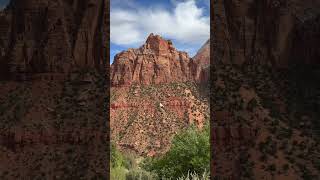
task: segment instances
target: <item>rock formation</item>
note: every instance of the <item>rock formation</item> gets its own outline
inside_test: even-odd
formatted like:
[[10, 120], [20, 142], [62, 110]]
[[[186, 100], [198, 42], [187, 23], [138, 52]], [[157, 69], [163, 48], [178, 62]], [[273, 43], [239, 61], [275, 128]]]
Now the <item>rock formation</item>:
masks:
[[169, 40], [165, 40], [158, 35], [150, 34], [146, 41], [147, 42], [138, 49], [129, 49], [128, 51], [124, 51], [120, 53], [115, 56], [113, 64], [111, 66], [111, 82], [113, 86], [125, 85], [138, 84], [154, 84], [176, 82], [184, 82], [190, 80], [192, 80], [191, 71], [192, 62], [191, 59], [186, 52], [182, 52], [175, 49], [171, 41]]
[[112, 86], [128, 86], [134, 84], [155, 84], [177, 82], [195, 81], [197, 82], [206, 81], [208, 78], [206, 71], [210, 62], [210, 53], [209, 55], [210, 44], [209, 39], [203, 46], [198, 53], [193, 59], [189, 57], [187, 53], [176, 50], [171, 41], [164, 39], [158, 35], [155, 35], [151, 33], [147, 39], [145, 44], [137, 49], [131, 49], [122, 52], [116, 55], [113, 63], [111, 66], [111, 82]]
[[194, 66], [194, 78], [196, 82], [208, 82], [209, 78], [210, 64], [210, 38], [200, 49], [197, 53], [193, 58]]
[[116, 55], [111, 66], [111, 96], [110, 119], [111, 135], [112, 139], [120, 150], [125, 151], [129, 151], [142, 156], [153, 156], [165, 153], [170, 149], [171, 140], [176, 133], [192, 124], [196, 125], [201, 129], [206, 122], [209, 116], [208, 102], [199, 97], [198, 90], [198, 83], [207, 82], [209, 71], [209, 52], [210, 46], [208, 41], [203, 46], [194, 58], [190, 58], [186, 52], [182, 52], [175, 49], [171, 41], [164, 39], [158, 35], [150, 34], [145, 43], [139, 49], [129, 49]]

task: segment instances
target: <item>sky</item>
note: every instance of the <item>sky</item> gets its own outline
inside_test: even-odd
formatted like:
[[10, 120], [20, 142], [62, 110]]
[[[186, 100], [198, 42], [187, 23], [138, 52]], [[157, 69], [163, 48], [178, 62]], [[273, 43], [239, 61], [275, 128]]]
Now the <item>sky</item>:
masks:
[[111, 0], [110, 17], [110, 41], [110, 60], [112, 64], [115, 55], [120, 52], [129, 48], [138, 48], [143, 44], [150, 33], [161, 35], [163, 38], [172, 40], [175, 47], [179, 50], [188, 52], [190, 57], [194, 56], [204, 43], [209, 39], [210, 33], [210, 0], [130, 0]]

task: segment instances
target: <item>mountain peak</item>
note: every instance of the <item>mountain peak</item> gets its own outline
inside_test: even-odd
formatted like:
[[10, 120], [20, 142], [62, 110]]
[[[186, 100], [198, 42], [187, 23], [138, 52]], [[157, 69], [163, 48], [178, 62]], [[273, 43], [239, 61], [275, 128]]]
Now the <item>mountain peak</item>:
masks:
[[159, 35], [154, 35], [152, 32], [148, 37], [145, 45], [147, 49], [151, 49], [153, 51], [158, 55], [165, 55], [169, 52], [173, 50], [175, 50], [175, 48], [174, 48], [171, 40], [166, 40]]
[[111, 82], [112, 86], [129, 86], [133, 84], [144, 84], [142, 85], [155, 84], [177, 82], [194, 81], [201, 82], [207, 79], [207, 73], [202, 70], [209, 65], [209, 41], [205, 44], [200, 52], [199, 52], [195, 61], [190, 58], [186, 52], [176, 50], [170, 40], [166, 40], [159, 35], [151, 33], [148, 37], [144, 45], [137, 49], [133, 49], [131, 48], [116, 55], [113, 63], [111, 66]]
[[193, 80], [190, 67], [192, 63], [191, 59], [187, 53], [180, 51], [176, 50], [173, 46], [171, 40], [166, 40], [158, 35], [154, 35], [152, 32], [148, 37], [145, 44], [138, 49], [130, 49], [121, 53], [116, 55], [114, 62], [111, 66], [111, 81], [113, 86], [119, 86], [135, 84], [155, 84], [175, 82], [181, 82]]

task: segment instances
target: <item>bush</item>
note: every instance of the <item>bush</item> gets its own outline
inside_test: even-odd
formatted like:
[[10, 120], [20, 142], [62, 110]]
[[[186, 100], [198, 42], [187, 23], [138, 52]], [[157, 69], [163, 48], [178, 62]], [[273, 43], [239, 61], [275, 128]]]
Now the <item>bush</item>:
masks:
[[128, 170], [123, 167], [111, 167], [110, 170], [110, 179], [113, 180], [126, 180], [126, 175], [128, 171]]
[[111, 153], [110, 174], [110, 179], [113, 180], [152, 180], [156, 179], [154, 175], [144, 170], [140, 169], [139, 168], [137, 164], [133, 155], [129, 154], [124, 155], [118, 150], [116, 148], [114, 144], [111, 144], [111, 149], [110, 153]]
[[156, 173], [159, 177], [164, 178], [170, 178], [175, 179], [183, 177], [191, 172], [194, 174], [203, 174], [209, 170], [210, 162], [210, 136], [209, 127], [207, 124], [202, 131], [193, 126], [182, 132], [176, 135], [173, 139], [171, 149], [163, 156], [158, 158], [152, 159], [145, 163], [145, 169]]
[[120, 167], [124, 167], [125, 162], [125, 158], [121, 153], [121, 152], [117, 150], [114, 144], [111, 144], [111, 167], [115, 168]]
[[129, 171], [126, 175], [126, 180], [152, 180], [157, 179], [154, 177], [156, 176], [151, 173], [141, 169], [133, 169]]
[[126, 174], [128, 170], [126, 169], [124, 165], [125, 165], [125, 159], [121, 152], [117, 150], [114, 144], [111, 144], [110, 159], [111, 160], [110, 167], [110, 176], [111, 180], [126, 180]]

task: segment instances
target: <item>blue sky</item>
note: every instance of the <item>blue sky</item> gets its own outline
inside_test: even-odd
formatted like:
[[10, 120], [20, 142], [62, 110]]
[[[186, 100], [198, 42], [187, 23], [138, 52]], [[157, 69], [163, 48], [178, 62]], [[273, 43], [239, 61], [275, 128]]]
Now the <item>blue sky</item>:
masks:
[[150, 33], [158, 34], [167, 39], [171, 39], [175, 47], [179, 50], [186, 51], [192, 57], [203, 44], [209, 39], [210, 33], [210, 0], [128, 0], [111, 0], [110, 27], [111, 34], [110, 35], [111, 40], [110, 49], [110, 61], [113, 62], [113, 57], [118, 53], [129, 48], [138, 48], [143, 44]]
[[0, 0], [0, 9], [2, 9], [8, 4], [10, 0]]

